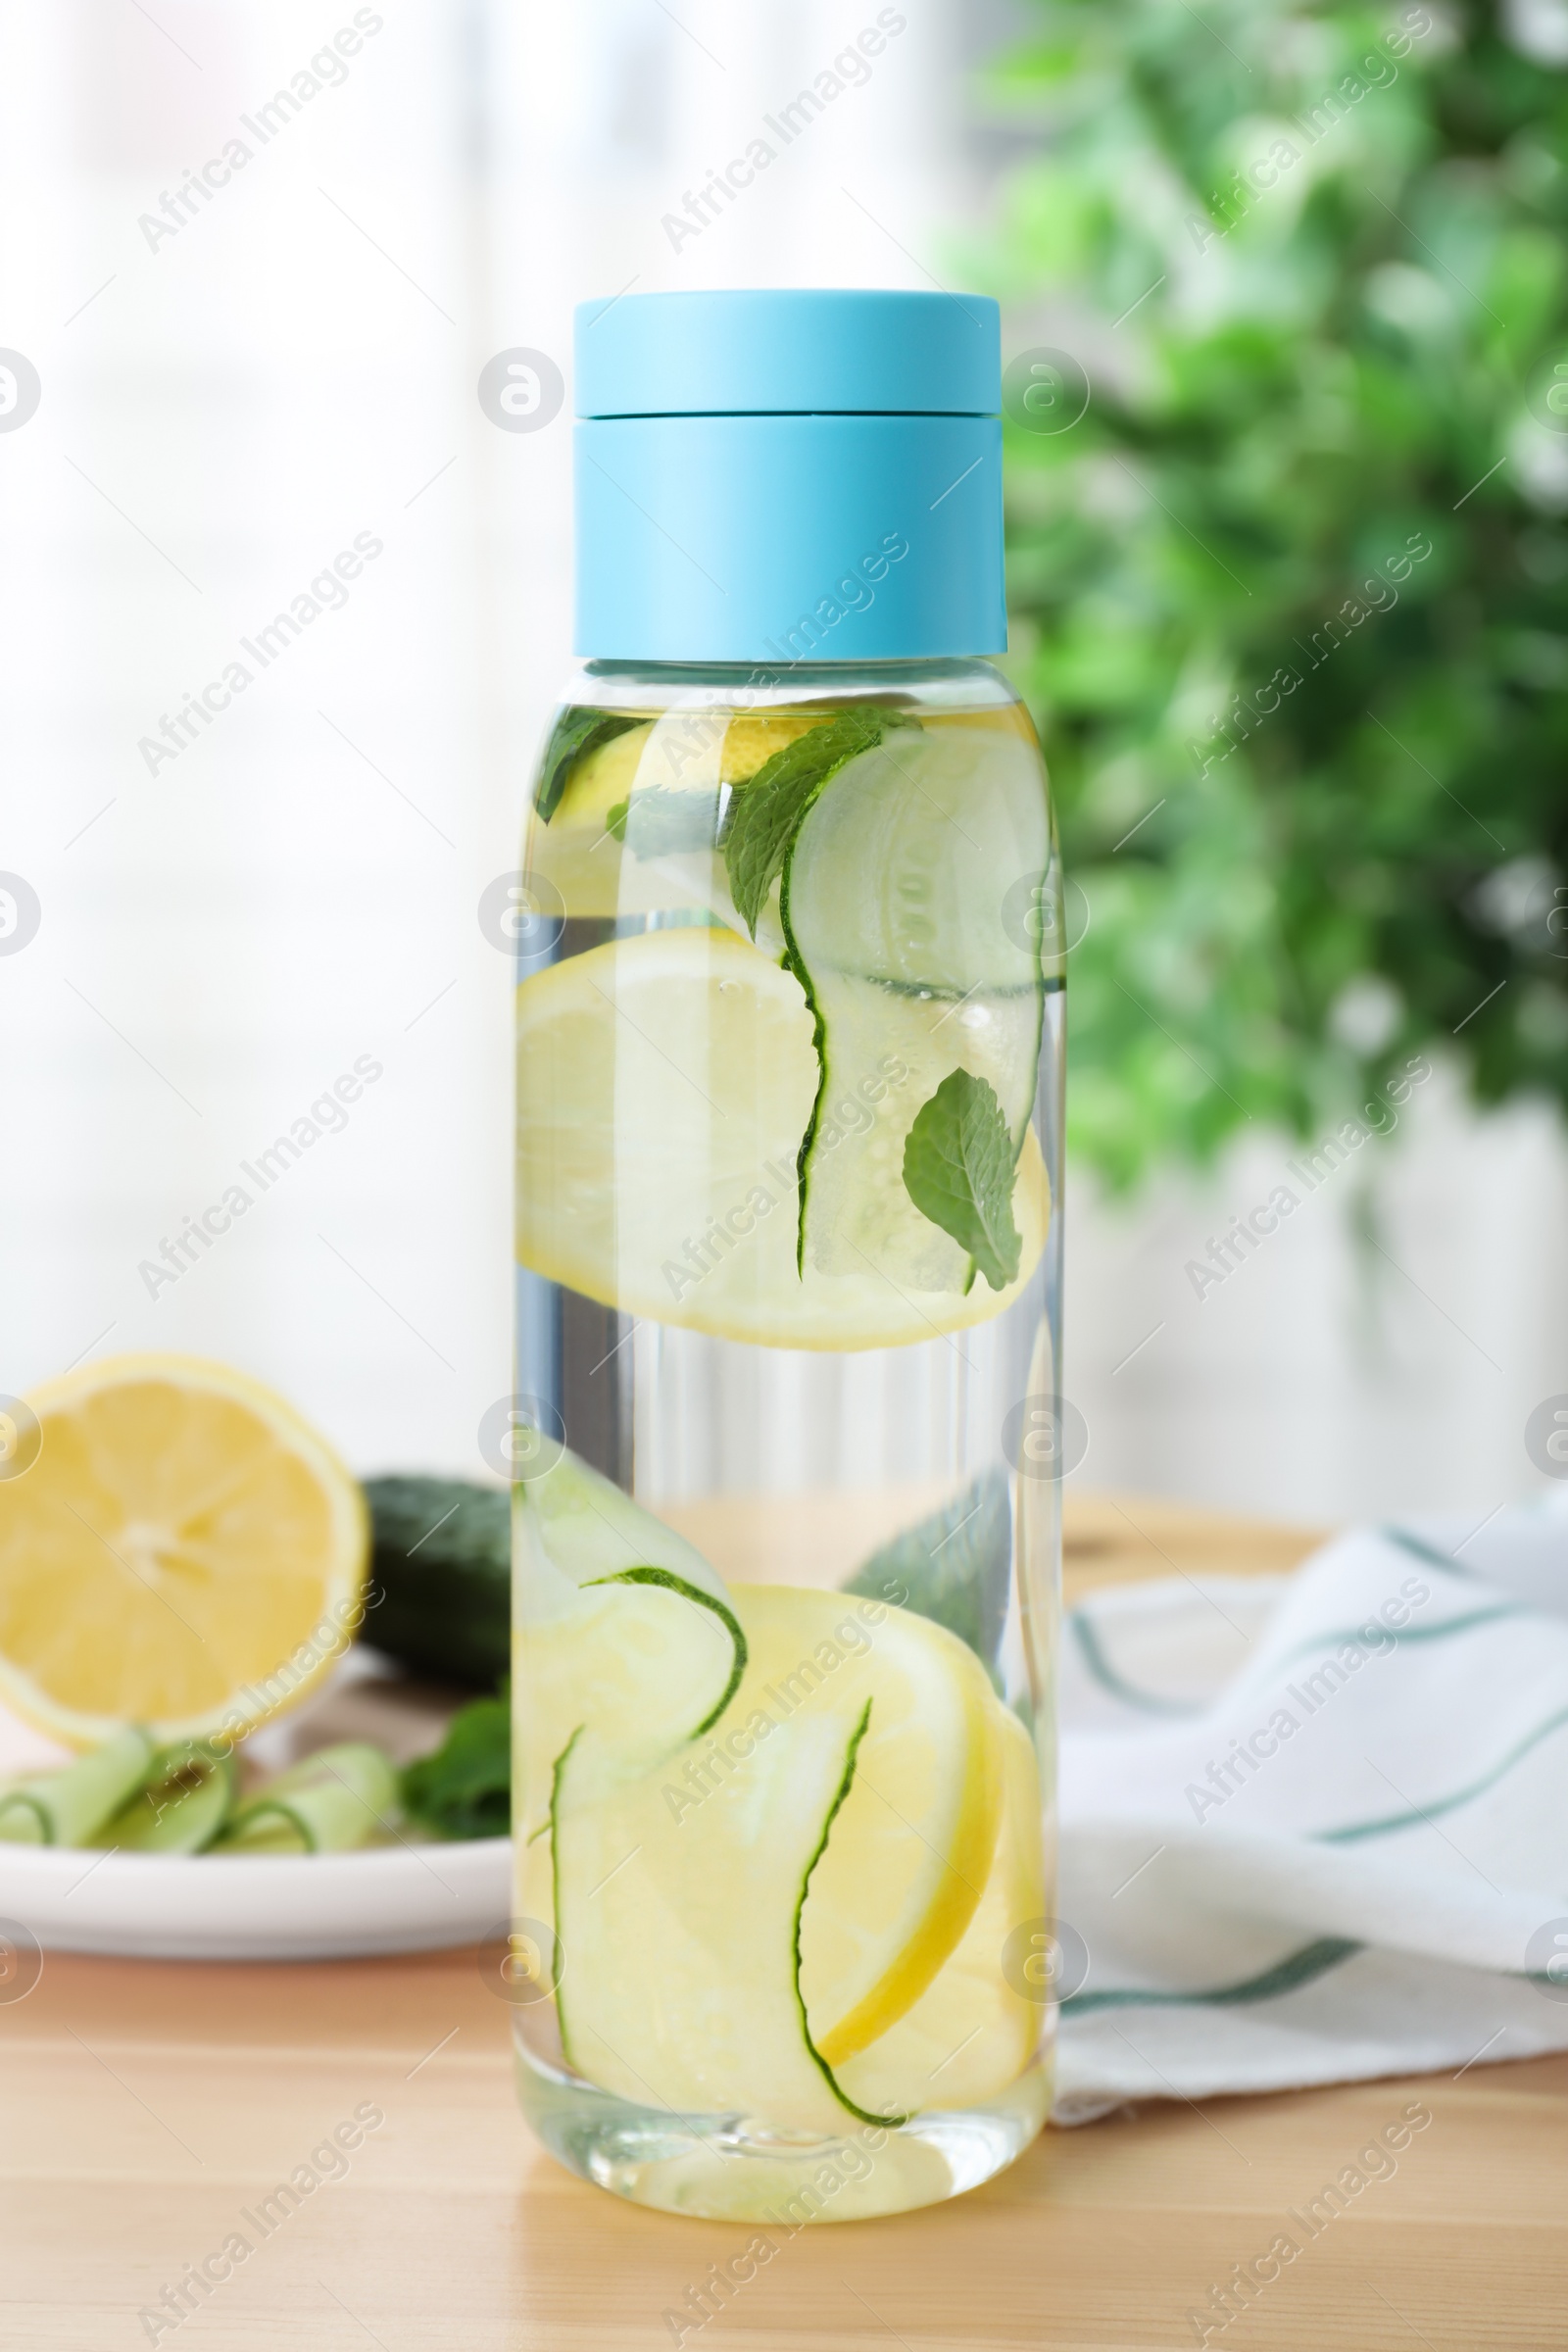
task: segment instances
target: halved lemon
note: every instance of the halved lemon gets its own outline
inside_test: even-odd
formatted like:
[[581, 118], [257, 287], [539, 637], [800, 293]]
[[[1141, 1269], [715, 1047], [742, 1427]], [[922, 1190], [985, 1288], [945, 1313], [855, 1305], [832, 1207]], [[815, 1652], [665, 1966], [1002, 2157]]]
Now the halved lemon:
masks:
[[350, 1641], [361, 1610], [369, 1530], [360, 1487], [322, 1440], [285, 1401], [236, 1370], [173, 1354], [139, 1354], [89, 1365], [45, 1385], [26, 1399], [40, 1424], [41, 1448], [25, 1472], [0, 1481], [0, 1702], [65, 1742], [85, 1748], [129, 1721], [144, 1725], [160, 1742], [222, 1733], [232, 1740], [305, 1696]]
[[914, 2006], [963, 1938], [990, 1878], [1004, 1796], [999, 1708], [976, 1656], [947, 1630], [900, 1609], [805, 1590], [737, 1586], [730, 1596], [749, 1647], [745, 1675], [724, 1712], [689, 1748], [619, 1789], [609, 1784], [592, 1751], [616, 1734], [583, 1732], [562, 1761], [552, 1814], [554, 1925], [565, 1960], [559, 2003], [566, 2054], [586, 2078], [629, 2099], [690, 2112], [754, 2114], [798, 2130], [834, 2132], [857, 2105], [835, 2081], [834, 2068], [888, 2031]]
[[516, 1254], [525, 1267], [639, 1317], [771, 1347], [843, 1350], [910, 1345], [1002, 1313], [1035, 1272], [1051, 1212], [1047, 1173], [1032, 1130], [1026, 1131], [1014, 1185], [1013, 1215], [1024, 1240], [1019, 1274], [1009, 1289], [920, 1288], [921, 1268], [902, 1239], [915, 1212], [902, 1185], [898, 1152], [871, 1148], [878, 1135], [901, 1139], [934, 1080], [930, 1050], [918, 1059], [910, 1021], [895, 999], [885, 1008], [894, 1045], [882, 1068], [869, 1068], [851, 1112], [829, 1101], [833, 1116], [855, 1119], [859, 1185], [839, 1200], [845, 1237], [832, 1265], [798, 1268], [798, 1156], [819, 1084], [812, 1018], [799, 981], [744, 939], [710, 924], [686, 924], [616, 941], [564, 960], [524, 981], [518, 991]]

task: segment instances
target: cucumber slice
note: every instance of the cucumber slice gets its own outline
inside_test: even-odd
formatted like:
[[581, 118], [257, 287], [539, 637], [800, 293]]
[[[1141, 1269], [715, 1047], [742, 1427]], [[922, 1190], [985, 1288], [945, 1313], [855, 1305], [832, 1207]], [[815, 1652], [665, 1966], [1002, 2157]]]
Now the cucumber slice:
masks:
[[[822, 956], [802, 977], [815, 1013], [821, 1078], [801, 1154], [802, 1212], [799, 1245], [801, 1265], [829, 1275], [877, 1274], [898, 1292], [963, 1294], [970, 1286], [969, 1252], [916, 1206], [904, 1182], [905, 1149], [914, 1118], [954, 1068], [967, 1068], [993, 1085], [1019, 1150], [1033, 1101], [1043, 998], [1031, 992], [1000, 997], [972, 996], [965, 1005], [950, 995], [908, 993], [835, 967]], [[1021, 1231], [1043, 1239], [1040, 1220], [1019, 1201], [1013, 1213]]]
[[554, 1922], [564, 1958], [571, 2064], [604, 2089], [685, 2113], [748, 2113], [788, 2128], [830, 2132], [868, 2110], [840, 2081], [839, 2070], [912, 2008], [965, 1936], [990, 1873], [1002, 1809], [1001, 1714], [974, 1654], [942, 1628], [904, 1612], [801, 1589], [737, 1587], [731, 1594], [750, 1651], [745, 1676], [711, 1735], [678, 1761], [609, 1789], [592, 1772], [593, 1736], [585, 1732], [557, 1762], [553, 1836]]
[[91, 1843], [104, 1848], [154, 1853], [198, 1853], [211, 1844], [221, 1832], [238, 1794], [239, 1773], [236, 1757], [187, 1748], [166, 1752], [153, 1761], [158, 1777], [96, 1834]]
[[1045, 988], [1039, 946], [1004, 919], [1004, 896], [1012, 877], [1047, 867], [1051, 850], [1049, 809], [1037, 760], [1023, 740], [991, 729], [954, 727], [898, 733], [852, 759], [830, 779], [806, 815], [786, 857], [779, 905], [789, 958], [814, 1012], [821, 1084], [801, 1150], [800, 1263], [833, 1275], [875, 1268], [891, 1285], [914, 1293], [967, 1292], [974, 1275], [969, 1252], [912, 1202], [903, 1179], [905, 1142], [916, 1115], [952, 1071], [964, 1069], [993, 1088], [1020, 1169], [1036, 1089]]
[[663, 1787], [689, 1793], [683, 1781], [652, 1775], [609, 1800], [584, 1781], [587, 1759], [580, 1740], [560, 1759], [553, 1818], [555, 1926], [563, 1956], [562, 2043], [570, 2064], [591, 2082], [641, 2104], [664, 2104], [679, 2113], [750, 2113], [777, 2125], [829, 2133], [843, 2128], [846, 2110], [813, 2053], [801, 2014], [795, 1938], [806, 1882], [842, 1789], [855, 1727], [822, 1715], [780, 1726], [754, 1758], [740, 1797], [717, 1789], [689, 1821], [674, 1819]]
[[153, 1767], [155, 1743], [141, 1727], [128, 1727], [60, 1770], [24, 1781], [0, 1794], [0, 1841], [81, 1846], [143, 1787]]
[[[799, 982], [732, 930], [679, 926], [591, 949], [529, 978], [518, 991], [516, 1254], [523, 1265], [636, 1317], [774, 1348], [849, 1349], [901, 1347], [982, 1320], [998, 1310], [993, 1296], [904, 1294], [872, 1265], [829, 1278], [798, 1270], [799, 1194], [796, 1158], [821, 1082], [812, 1018]], [[1046, 1236], [1050, 1198], [1039, 1151], [1025, 1145], [1010, 1203], [1024, 1242], [1018, 1288], [1035, 1266]], [[907, 1064], [893, 1058], [867, 1092], [915, 1094]], [[844, 1115], [869, 1127], [871, 1114], [862, 1100]], [[899, 1199], [903, 1165], [895, 1153], [888, 1179]], [[672, 1072], [662, 1038], [678, 1057], [684, 1077]]]
[[351, 1850], [381, 1841], [396, 1827], [399, 1811], [396, 1772], [384, 1752], [367, 1742], [343, 1742], [318, 1751], [273, 1778], [242, 1805], [214, 1850], [220, 1852], [326, 1853]]
[[579, 1613], [584, 1591], [628, 1568], [659, 1568], [714, 1601], [727, 1602], [727, 1586], [696, 1548], [563, 1445], [541, 1438], [540, 1469], [514, 1489], [514, 1603], [519, 1621], [533, 1624]]
[[559, 1758], [575, 1733], [587, 1735], [577, 1769], [585, 1785], [603, 1786], [648, 1771], [708, 1730], [729, 1703], [746, 1666], [747, 1642], [721, 1579], [696, 1549], [564, 1447], [549, 1447], [552, 1469], [519, 1487], [515, 1508], [517, 1661], [522, 1697], [514, 1712], [516, 1820], [525, 1838], [536, 1835], [547, 1819]]

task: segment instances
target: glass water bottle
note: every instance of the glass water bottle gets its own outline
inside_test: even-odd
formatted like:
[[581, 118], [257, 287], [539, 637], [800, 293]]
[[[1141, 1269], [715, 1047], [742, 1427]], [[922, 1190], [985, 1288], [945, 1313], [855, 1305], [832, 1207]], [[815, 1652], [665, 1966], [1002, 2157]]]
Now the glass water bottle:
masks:
[[636, 296], [578, 316], [579, 648], [536, 779], [523, 855], [525, 924], [517, 989], [514, 1807], [517, 2071], [524, 2113], [560, 2160], [624, 2197], [678, 2212], [792, 2227], [902, 2211], [977, 2185], [1027, 2146], [1048, 2110], [1056, 1494], [1062, 988], [1058, 872], [1045, 773], [1029, 717], [984, 655], [1002, 646], [998, 316], [980, 298], [889, 294]]

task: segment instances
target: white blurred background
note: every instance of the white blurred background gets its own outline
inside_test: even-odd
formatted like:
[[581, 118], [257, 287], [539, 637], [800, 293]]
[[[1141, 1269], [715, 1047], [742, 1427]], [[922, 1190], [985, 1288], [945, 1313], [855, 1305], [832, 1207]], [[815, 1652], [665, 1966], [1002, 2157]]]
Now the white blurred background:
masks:
[[[661, 221], [878, 15], [872, 2], [583, 0], [526, 12], [486, 0], [309, 6], [298, 0], [36, 0], [0, 7], [8, 68], [0, 97], [1, 338], [40, 371], [38, 412], [0, 440], [4, 696], [0, 862], [38, 893], [37, 937], [0, 961], [6, 1123], [0, 1248], [0, 1389], [16, 1392], [88, 1354], [170, 1347], [228, 1357], [286, 1390], [359, 1467], [479, 1467], [475, 1424], [509, 1385], [508, 970], [474, 917], [483, 885], [514, 863], [526, 773], [569, 651], [568, 411], [536, 434], [498, 431], [477, 405], [478, 370], [501, 348], [542, 348], [569, 374], [572, 302], [635, 286], [945, 283], [1017, 138], [976, 99], [971, 68], [1009, 32], [1008, 0], [910, 4], [864, 86], [847, 91], [721, 219], [674, 248]], [[1567, 1383], [1568, 1153], [1545, 1111], [1476, 1120], [1440, 1068], [1372, 1170], [1361, 1153], [1230, 1281], [1198, 1301], [1183, 1263], [1277, 1182], [1291, 1145], [1257, 1140], [1208, 1183], [1174, 1179], [1129, 1209], [1070, 1195], [1067, 1386], [1093, 1430], [1082, 1481], [1322, 1521], [1423, 1504], [1489, 1510], [1544, 1486], [1521, 1444], [1528, 1410]], [[241, 1174], [362, 1056], [382, 1072], [226, 1234], [152, 1296], [143, 1266]], [[266, 669], [239, 650], [362, 533], [382, 550]], [[154, 773], [138, 745], [238, 658], [254, 681]], [[361, 47], [257, 132], [258, 112], [356, 23]], [[184, 219], [175, 193], [237, 137], [251, 155]], [[1008, 321], [1009, 349], [1040, 339], [1040, 315]]]

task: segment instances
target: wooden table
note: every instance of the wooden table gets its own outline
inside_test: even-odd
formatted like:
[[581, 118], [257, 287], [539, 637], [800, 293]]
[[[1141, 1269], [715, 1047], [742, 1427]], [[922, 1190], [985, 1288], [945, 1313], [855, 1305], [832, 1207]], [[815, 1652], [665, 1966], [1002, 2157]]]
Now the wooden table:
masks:
[[[27, 1999], [1, 2007], [0, 2342], [21, 2352], [113, 2352], [153, 2341], [218, 2352], [648, 2352], [676, 2340], [663, 2316], [750, 2232], [631, 2210], [563, 2172], [530, 2143], [511, 2097], [507, 2008], [485, 1988], [472, 1951], [387, 1961], [289, 1967], [186, 1966], [51, 1957]], [[1011, 2172], [956, 2204], [890, 2221], [802, 2232], [687, 2346], [869, 2352], [871, 2347], [1179, 2347], [1199, 2340], [1186, 2315], [1239, 2263], [1262, 2253], [1285, 2215], [1417, 2095], [1435, 2118], [1373, 2197], [1349, 2210], [1211, 2344], [1378, 2352], [1525, 2352], [1568, 2343], [1568, 2057], [1259, 2099], [1154, 2105], [1072, 2132], [1049, 2131]], [[1080, 1500], [1068, 1515], [1068, 1589], [1204, 1564], [1243, 1570], [1290, 1565], [1312, 1536], [1123, 1497]], [[384, 2117], [265, 2238], [246, 2215], [360, 2109]], [[137, 2316], [238, 2230], [254, 2249], [178, 2326]]]

